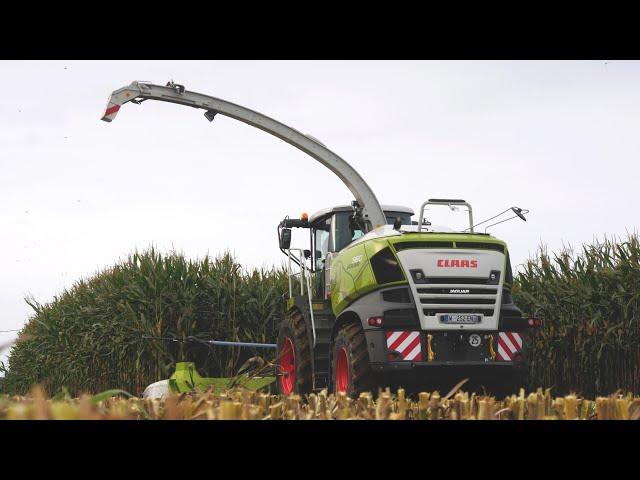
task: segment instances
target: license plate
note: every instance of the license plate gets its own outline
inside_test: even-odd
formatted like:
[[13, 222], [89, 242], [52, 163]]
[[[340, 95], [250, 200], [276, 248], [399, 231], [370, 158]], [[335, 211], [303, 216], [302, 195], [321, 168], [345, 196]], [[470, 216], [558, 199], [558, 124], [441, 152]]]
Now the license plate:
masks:
[[440, 317], [440, 322], [447, 324], [475, 324], [480, 323], [482, 319], [482, 315], [474, 314], [441, 314]]

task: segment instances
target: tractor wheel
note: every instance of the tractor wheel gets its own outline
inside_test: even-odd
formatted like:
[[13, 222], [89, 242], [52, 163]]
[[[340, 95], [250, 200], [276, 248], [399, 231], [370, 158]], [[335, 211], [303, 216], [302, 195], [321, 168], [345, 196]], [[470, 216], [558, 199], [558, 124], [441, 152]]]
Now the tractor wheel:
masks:
[[297, 310], [293, 310], [287, 313], [280, 326], [278, 338], [278, 359], [277, 364], [279, 365], [278, 386], [279, 393], [287, 396], [295, 393], [303, 395], [311, 392], [312, 386], [311, 351], [306, 325], [302, 314]]
[[332, 384], [334, 392], [345, 392], [348, 396], [354, 397], [371, 388], [371, 373], [365, 335], [360, 325], [356, 324], [347, 324], [340, 328], [334, 339], [331, 352]]

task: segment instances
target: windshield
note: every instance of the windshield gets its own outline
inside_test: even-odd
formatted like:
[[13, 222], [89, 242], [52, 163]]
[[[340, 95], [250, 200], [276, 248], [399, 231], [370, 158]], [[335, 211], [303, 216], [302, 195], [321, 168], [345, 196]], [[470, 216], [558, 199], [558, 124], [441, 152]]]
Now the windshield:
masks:
[[441, 226], [446, 226], [454, 231], [461, 232], [469, 228], [469, 212], [467, 207], [462, 205], [447, 205], [433, 204], [425, 207], [424, 216], [423, 224], [428, 226], [433, 225], [434, 227]]
[[407, 213], [399, 212], [390, 212], [385, 212], [386, 220], [387, 225], [393, 225], [397, 217], [401, 217], [401, 225], [412, 225], [411, 218], [411, 214]]
[[[335, 214], [335, 228], [334, 232], [335, 236], [334, 241], [334, 251], [339, 251], [355, 240], [363, 236], [364, 232], [359, 229], [351, 229], [351, 227], [349, 219], [353, 212], [339, 212]], [[401, 217], [401, 225], [411, 225], [411, 214], [400, 212], [385, 212], [386, 220], [387, 224], [392, 225], [397, 217]]]
[[350, 224], [350, 217], [353, 212], [340, 212], [335, 214], [334, 244], [334, 251], [339, 251], [356, 239], [364, 235], [364, 233], [359, 229], [352, 230]]

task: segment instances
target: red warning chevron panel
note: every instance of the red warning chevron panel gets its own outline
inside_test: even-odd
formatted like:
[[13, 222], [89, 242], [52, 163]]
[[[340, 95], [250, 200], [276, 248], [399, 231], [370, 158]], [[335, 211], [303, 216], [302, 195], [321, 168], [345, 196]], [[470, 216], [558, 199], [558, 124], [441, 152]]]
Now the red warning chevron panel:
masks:
[[515, 354], [521, 351], [523, 342], [521, 335], [515, 332], [499, 332], [497, 356], [497, 360], [508, 361], [512, 361]]
[[403, 361], [422, 361], [423, 357], [419, 331], [387, 331], [386, 334], [387, 349], [399, 352]]

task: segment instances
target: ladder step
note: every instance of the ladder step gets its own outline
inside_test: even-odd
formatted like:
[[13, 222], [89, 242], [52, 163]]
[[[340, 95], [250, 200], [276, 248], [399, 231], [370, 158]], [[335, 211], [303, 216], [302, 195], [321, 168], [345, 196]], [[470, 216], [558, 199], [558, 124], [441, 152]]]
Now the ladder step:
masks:
[[320, 332], [316, 331], [316, 348], [321, 344], [327, 345], [330, 341], [331, 337], [330, 331], [326, 332]]
[[329, 379], [328, 372], [317, 372], [314, 377], [316, 390], [318, 391], [324, 388], [328, 387], [328, 381]]

